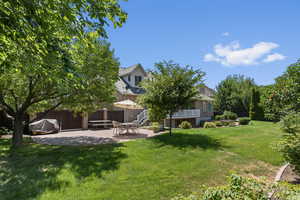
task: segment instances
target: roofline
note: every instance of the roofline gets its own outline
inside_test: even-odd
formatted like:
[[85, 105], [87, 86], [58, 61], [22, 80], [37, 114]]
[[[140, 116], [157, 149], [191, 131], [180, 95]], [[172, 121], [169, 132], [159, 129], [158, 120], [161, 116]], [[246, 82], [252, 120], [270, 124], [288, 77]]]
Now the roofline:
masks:
[[[138, 64], [131, 66], [125, 68], [135, 67], [134, 68], [134, 70], [138, 68], [140, 68], [146, 77], [147, 75], [147, 74], [143, 67], [139, 62]], [[119, 75], [120, 77], [125, 76], [131, 73], [132, 72], [129, 72], [125, 73], [121, 75]]]

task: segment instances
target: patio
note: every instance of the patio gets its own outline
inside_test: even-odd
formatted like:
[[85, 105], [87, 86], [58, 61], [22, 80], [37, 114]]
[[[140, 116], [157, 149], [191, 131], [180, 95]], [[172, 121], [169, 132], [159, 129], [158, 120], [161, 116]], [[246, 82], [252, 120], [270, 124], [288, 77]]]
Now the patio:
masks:
[[72, 145], [72, 146], [79, 145], [83, 146], [94, 145], [111, 143], [124, 142], [134, 140], [142, 138], [146, 138], [155, 136], [160, 134], [156, 134], [151, 130], [138, 128], [138, 133], [135, 134], [117, 135], [114, 134], [112, 129], [98, 130], [82, 130], [70, 131], [60, 132], [55, 134], [43, 135], [31, 136], [32, 140], [36, 142], [41, 144], [54, 145], [67, 145], [65, 146]]

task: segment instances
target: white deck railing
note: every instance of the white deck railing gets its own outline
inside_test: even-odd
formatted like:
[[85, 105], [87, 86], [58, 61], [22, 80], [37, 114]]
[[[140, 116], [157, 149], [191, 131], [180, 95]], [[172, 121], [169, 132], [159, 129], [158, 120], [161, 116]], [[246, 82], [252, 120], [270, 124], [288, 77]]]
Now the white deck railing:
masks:
[[[184, 109], [186, 110], [181, 110], [173, 114], [172, 118], [174, 119], [183, 118], [196, 118], [200, 117], [201, 113], [200, 109]], [[167, 119], [171, 118], [170, 117], [168, 114]]]
[[[201, 112], [200, 109], [184, 109], [186, 110], [181, 110], [173, 114], [172, 118], [174, 119], [187, 118], [199, 118], [201, 116]], [[144, 122], [148, 120], [148, 114], [147, 110], [143, 110], [140, 114], [137, 115], [137, 120], [139, 124], [143, 124]], [[169, 119], [169, 115], [165, 118]]]
[[144, 122], [148, 120], [148, 115], [147, 110], [143, 110], [142, 112], [137, 115], [137, 120], [139, 124], [143, 124]]

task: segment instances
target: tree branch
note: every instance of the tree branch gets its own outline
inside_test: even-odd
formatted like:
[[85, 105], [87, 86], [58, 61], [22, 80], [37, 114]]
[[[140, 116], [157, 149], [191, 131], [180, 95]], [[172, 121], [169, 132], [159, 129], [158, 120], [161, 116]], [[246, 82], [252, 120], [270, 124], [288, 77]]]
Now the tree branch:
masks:
[[35, 119], [30, 120], [28, 124], [33, 122], [44, 117], [51, 111], [55, 109], [63, 103], [61, 102], [60, 102], [56, 104], [52, 107], [48, 109], [41, 114], [41, 116], [37, 117], [33, 118]]
[[11, 106], [10, 106], [6, 103], [2, 94], [0, 94], [0, 102], [4, 107], [5, 111], [10, 115], [14, 117], [15, 117], [15, 112]]

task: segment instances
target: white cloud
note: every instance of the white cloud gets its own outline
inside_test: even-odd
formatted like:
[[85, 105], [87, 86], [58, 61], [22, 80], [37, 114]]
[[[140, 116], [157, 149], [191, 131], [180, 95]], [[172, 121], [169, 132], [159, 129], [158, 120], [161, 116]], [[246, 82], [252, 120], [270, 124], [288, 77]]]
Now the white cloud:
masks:
[[[204, 56], [204, 61], [209, 62], [217, 62], [223, 65], [227, 66], [248, 65], [253, 65], [258, 64], [262, 62], [270, 62], [281, 59], [281, 60], [285, 58], [283, 55], [275, 53], [271, 54], [270, 53], [272, 50], [279, 47], [279, 45], [275, 43], [269, 42], [260, 42], [255, 44], [251, 47], [242, 49], [238, 41], [234, 41], [227, 45], [218, 44], [214, 46], [214, 54], [209, 53]], [[264, 61], [262, 59], [265, 57]]]
[[263, 61], [263, 62], [267, 62], [265, 63], [281, 60], [283, 60], [287, 57], [283, 55], [278, 53], [273, 53], [275, 54], [271, 54], [266, 57]]
[[229, 32], [226, 32], [222, 33], [222, 37], [223, 35], [225, 37], [230, 35], [230, 33]]

